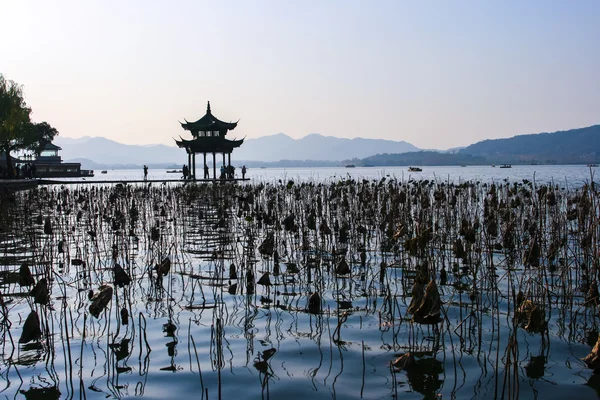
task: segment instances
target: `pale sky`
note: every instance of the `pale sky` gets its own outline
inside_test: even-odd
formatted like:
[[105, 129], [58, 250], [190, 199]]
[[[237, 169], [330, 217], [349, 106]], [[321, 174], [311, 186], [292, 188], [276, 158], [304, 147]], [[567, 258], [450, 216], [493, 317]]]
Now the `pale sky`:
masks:
[[209, 99], [215, 116], [226, 121], [241, 120], [230, 136], [253, 138], [282, 132], [296, 139], [314, 133], [339, 137], [381, 138], [406, 141], [418, 147], [444, 149], [488, 139], [582, 127], [600, 123], [600, 0], [555, 1], [551, 0], [487, 1], [253, 1], [54, 1], [0, 0], [0, 74], [23, 85], [28, 104], [32, 107], [34, 121], [49, 121], [63, 137], [102, 136], [126, 144], [174, 144], [172, 137], [190, 138], [177, 121], [194, 121], [203, 116]]

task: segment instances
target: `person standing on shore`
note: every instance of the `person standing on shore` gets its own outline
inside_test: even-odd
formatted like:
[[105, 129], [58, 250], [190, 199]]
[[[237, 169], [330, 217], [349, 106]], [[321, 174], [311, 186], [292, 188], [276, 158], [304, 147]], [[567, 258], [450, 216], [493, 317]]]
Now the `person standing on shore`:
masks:
[[242, 167], [241, 173], [242, 171], [242, 179], [245, 179], [246, 170], [246, 166], [244, 164]]
[[144, 175], [144, 179], [145, 181], [147, 180], [148, 170], [148, 166], [146, 165], [143, 166]]

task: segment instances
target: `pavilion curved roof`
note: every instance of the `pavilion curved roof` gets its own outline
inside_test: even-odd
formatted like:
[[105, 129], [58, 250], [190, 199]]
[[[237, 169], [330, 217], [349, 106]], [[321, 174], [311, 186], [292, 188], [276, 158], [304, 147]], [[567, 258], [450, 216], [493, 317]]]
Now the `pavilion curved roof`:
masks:
[[181, 148], [185, 148], [188, 153], [202, 153], [204, 152], [209, 153], [213, 152], [218, 153], [228, 153], [232, 152], [234, 148], [240, 147], [243, 143], [245, 139], [235, 140], [229, 140], [222, 137], [216, 137], [199, 137], [191, 140], [187, 140], [180, 137], [180, 140], [175, 139], [177, 146]]
[[210, 102], [208, 102], [206, 114], [201, 118], [195, 122], [191, 122], [187, 121], [187, 119], [185, 123], [180, 123], [182, 127], [186, 130], [193, 132], [206, 131], [225, 131], [234, 129], [237, 125], [237, 122], [225, 122], [220, 120], [211, 114]]

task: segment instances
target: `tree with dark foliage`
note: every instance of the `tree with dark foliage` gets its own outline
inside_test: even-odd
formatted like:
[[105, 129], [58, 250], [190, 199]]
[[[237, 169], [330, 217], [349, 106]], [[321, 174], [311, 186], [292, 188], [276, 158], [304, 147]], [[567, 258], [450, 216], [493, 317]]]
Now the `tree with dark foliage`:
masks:
[[27, 105], [24, 98], [22, 86], [12, 81], [8, 80], [0, 73], [0, 152], [3, 152], [6, 159], [7, 176], [12, 177], [14, 169], [11, 156], [11, 152], [22, 150], [29, 151], [37, 155], [39, 155], [47, 143], [51, 142], [58, 133], [58, 131], [46, 122], [38, 123], [33, 123], [30, 118], [31, 110]]

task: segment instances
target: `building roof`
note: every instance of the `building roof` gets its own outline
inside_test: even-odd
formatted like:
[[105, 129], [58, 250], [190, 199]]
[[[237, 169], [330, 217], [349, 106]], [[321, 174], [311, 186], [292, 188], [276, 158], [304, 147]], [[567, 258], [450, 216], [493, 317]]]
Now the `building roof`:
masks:
[[50, 142], [47, 142], [42, 150], [43, 151], [49, 151], [58, 150], [62, 150], [62, 148]]
[[190, 131], [196, 136], [198, 132], [203, 131], [218, 131], [224, 134], [229, 130], [233, 129], [237, 126], [237, 122], [232, 123], [225, 122], [220, 120], [211, 114], [210, 102], [208, 102], [206, 114], [201, 118], [194, 122], [190, 122], [185, 119], [186, 123], [181, 123], [182, 127], [186, 130]]
[[232, 152], [234, 148], [240, 147], [244, 140], [245, 139], [235, 140], [229, 140], [222, 137], [200, 137], [190, 140], [179, 138], [182, 140], [175, 140], [178, 147], [185, 148], [188, 153], [213, 153], [211, 152], [220, 153], [228, 153]]

